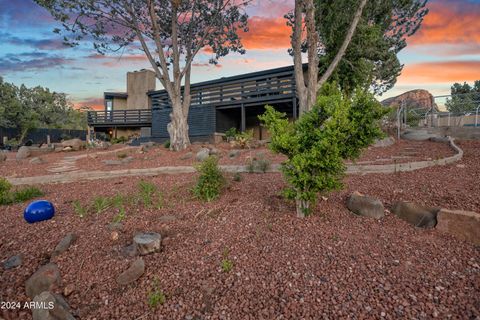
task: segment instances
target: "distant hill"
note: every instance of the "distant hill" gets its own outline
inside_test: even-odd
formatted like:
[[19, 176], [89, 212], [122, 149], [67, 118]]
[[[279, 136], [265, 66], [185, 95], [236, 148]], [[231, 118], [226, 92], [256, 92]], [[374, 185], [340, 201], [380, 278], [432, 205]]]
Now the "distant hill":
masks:
[[408, 108], [416, 108], [429, 110], [433, 107], [437, 111], [438, 107], [433, 96], [429, 91], [421, 89], [416, 89], [404, 93], [395, 97], [387, 98], [381, 102], [383, 106], [388, 107], [398, 107], [404, 105]]

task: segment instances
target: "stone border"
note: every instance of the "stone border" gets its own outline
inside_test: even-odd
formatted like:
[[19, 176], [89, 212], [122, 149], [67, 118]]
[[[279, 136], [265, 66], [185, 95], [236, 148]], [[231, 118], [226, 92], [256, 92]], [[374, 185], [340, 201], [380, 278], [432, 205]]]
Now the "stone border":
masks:
[[[154, 176], [162, 174], [172, 174], [195, 173], [196, 169], [191, 166], [165, 166], [165, 167], [103, 171], [79, 171], [60, 174], [15, 178], [6, 178], [14, 185], [43, 184], [56, 183], [67, 183], [71, 182], [137, 176]], [[393, 164], [381, 165], [347, 165], [346, 174], [390, 173], [412, 171], [438, 165], [446, 165], [461, 160], [463, 156], [463, 151], [454, 143], [454, 139], [448, 137], [449, 144], [458, 154], [437, 160]], [[244, 173], [249, 172], [246, 165], [221, 165], [220, 167], [223, 171], [233, 173]], [[280, 164], [273, 164], [267, 172], [279, 172]]]
[[387, 173], [406, 172], [434, 166], [439, 165], [445, 165], [453, 163], [462, 159], [463, 155], [463, 150], [456, 145], [453, 138], [447, 137], [450, 147], [457, 152], [455, 155], [441, 159], [424, 161], [411, 162], [391, 164], [379, 165], [348, 165], [346, 172], [348, 174], [356, 174], [379, 173]]

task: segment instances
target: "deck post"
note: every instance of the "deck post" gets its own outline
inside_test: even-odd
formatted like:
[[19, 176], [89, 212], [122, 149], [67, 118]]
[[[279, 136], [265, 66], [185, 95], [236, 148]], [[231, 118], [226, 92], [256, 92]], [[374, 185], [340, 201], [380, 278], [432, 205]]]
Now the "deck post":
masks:
[[245, 112], [245, 108], [244, 104], [241, 104], [241, 132], [245, 132], [246, 127]]

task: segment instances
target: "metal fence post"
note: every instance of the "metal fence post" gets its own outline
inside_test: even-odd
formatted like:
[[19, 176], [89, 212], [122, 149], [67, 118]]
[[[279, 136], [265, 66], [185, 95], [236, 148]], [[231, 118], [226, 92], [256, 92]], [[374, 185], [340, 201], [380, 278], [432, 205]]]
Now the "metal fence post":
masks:
[[478, 115], [480, 107], [480, 103], [479, 105], [476, 109], [475, 123], [475, 127], [479, 126], [478, 125]]

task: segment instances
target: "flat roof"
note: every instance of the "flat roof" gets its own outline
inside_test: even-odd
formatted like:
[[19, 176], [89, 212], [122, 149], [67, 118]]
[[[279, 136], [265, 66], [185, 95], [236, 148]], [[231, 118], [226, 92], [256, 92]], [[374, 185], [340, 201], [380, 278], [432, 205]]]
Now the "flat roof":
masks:
[[104, 92], [104, 97], [112, 97], [123, 98], [127, 98], [128, 96], [128, 94], [124, 92]]

